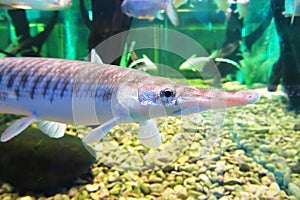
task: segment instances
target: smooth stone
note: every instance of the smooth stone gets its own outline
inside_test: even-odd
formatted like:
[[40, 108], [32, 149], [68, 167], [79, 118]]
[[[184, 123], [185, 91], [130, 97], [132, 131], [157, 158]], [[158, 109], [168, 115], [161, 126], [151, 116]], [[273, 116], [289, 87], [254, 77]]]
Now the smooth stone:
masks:
[[207, 198], [206, 197], [206, 195], [200, 192], [193, 190], [189, 190], [188, 193], [190, 196], [194, 196], [198, 198], [196, 199], [203, 197]]
[[210, 187], [212, 183], [211, 182], [207, 175], [205, 174], [200, 174], [199, 177], [200, 181], [204, 182], [205, 185], [209, 187]]
[[68, 196], [64, 194], [56, 194], [53, 199], [54, 200], [70, 200], [69, 196]]
[[74, 187], [72, 188], [68, 191], [69, 198], [70, 196], [71, 198], [75, 196], [78, 192], [78, 189]]
[[242, 183], [243, 182], [239, 179], [235, 178], [229, 178], [224, 180], [224, 185], [241, 185]]
[[220, 160], [222, 161], [217, 161], [216, 164], [216, 168], [215, 169], [216, 173], [221, 175], [222, 173], [223, 175], [226, 164], [226, 161], [224, 161]]
[[172, 172], [175, 168], [175, 166], [173, 165], [168, 164], [168, 166], [167, 164], [164, 168], [163, 166], [163, 170], [162, 168], [163, 172], [168, 173], [168, 172]]
[[1, 185], [0, 192], [0, 194], [5, 193], [11, 193], [14, 189], [10, 184], [4, 183]]
[[181, 176], [176, 176], [175, 179], [176, 183], [179, 184], [183, 184], [184, 180], [185, 179]]
[[224, 195], [225, 189], [222, 187], [219, 187], [212, 189], [212, 192], [214, 195], [215, 196], [219, 199], [220, 198]]
[[269, 191], [272, 191], [272, 194], [275, 196], [279, 194], [280, 193], [280, 189], [279, 185], [275, 182], [272, 182], [269, 187]]
[[183, 171], [190, 172], [196, 171], [198, 168], [199, 167], [195, 164], [189, 164], [187, 165], [186, 165], [181, 168]]
[[90, 192], [94, 192], [98, 190], [100, 186], [98, 185], [100, 184], [89, 184], [85, 186], [87, 191]]
[[109, 194], [116, 196], [117, 196], [121, 193], [121, 189], [122, 189], [120, 185], [118, 184], [116, 184], [113, 188], [109, 190]]
[[196, 181], [196, 177], [189, 177], [184, 180], [184, 185], [188, 184], [189, 185], [193, 185]]
[[109, 197], [109, 193], [108, 189], [104, 188], [101, 188], [101, 189], [98, 195], [99, 197], [99, 199], [104, 199], [108, 197]]
[[290, 193], [296, 197], [298, 199], [300, 199], [300, 187], [293, 183], [289, 183], [288, 185], [288, 189]]
[[260, 181], [254, 178], [250, 178], [252, 177], [248, 178], [248, 181], [252, 184], [260, 184]]
[[262, 152], [266, 153], [270, 153], [274, 152], [274, 147], [273, 147], [270, 145], [262, 144], [262, 146], [261, 144], [259, 148]]
[[161, 193], [164, 189], [163, 185], [159, 183], [152, 183], [154, 184], [150, 184], [150, 188], [151, 192], [156, 193]]
[[188, 195], [187, 189], [181, 185], [176, 185], [174, 188], [175, 193], [178, 198], [182, 199], [186, 199]]
[[171, 188], [166, 188], [163, 192], [162, 194], [163, 198], [163, 200], [171, 200], [176, 199], [176, 195], [174, 190]]
[[80, 192], [76, 195], [77, 196], [73, 198], [75, 199], [90, 199], [89, 195], [87, 191], [84, 190]]
[[272, 182], [269, 178], [268, 176], [265, 176], [261, 178], [261, 183], [266, 186], [269, 186]]
[[[80, 139], [80, 138], [66, 134], [61, 138], [57, 139], [51, 138], [41, 132], [38, 129], [30, 127], [16, 137], [5, 143], [0, 143], [0, 152], [6, 152], [0, 156], [0, 179], [5, 182], [11, 183], [15, 188], [15, 190], [29, 192], [27, 191], [47, 192], [56, 190], [62, 187], [67, 187], [79, 176], [84, 173], [86, 173], [95, 161], [93, 150], [85, 146]], [[0, 132], [3, 132], [5, 127], [2, 126]]]
[[155, 176], [157, 175], [151, 174], [149, 177], [148, 182], [151, 183], [162, 183], [163, 181], [163, 179], [162, 178]]
[[29, 196], [25, 196], [23, 197], [17, 198], [17, 200], [33, 200], [35, 199]]
[[185, 155], [183, 155], [179, 157], [177, 161], [178, 163], [182, 165], [188, 161], [190, 159], [189, 156]]
[[242, 172], [246, 172], [250, 171], [251, 168], [250, 167], [248, 163], [243, 163], [245, 162], [241, 163], [240, 162], [239, 167]]
[[290, 163], [289, 166], [293, 174], [294, 173], [300, 174], [300, 164], [297, 162], [292, 162], [294, 163]]
[[151, 193], [150, 186], [150, 184], [143, 183], [139, 185], [141, 192], [145, 195], [147, 195]]

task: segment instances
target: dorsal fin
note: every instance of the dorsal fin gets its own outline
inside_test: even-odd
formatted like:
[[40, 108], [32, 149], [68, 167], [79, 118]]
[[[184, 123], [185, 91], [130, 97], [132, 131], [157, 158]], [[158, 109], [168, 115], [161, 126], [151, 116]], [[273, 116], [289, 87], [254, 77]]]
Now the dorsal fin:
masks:
[[90, 55], [91, 59], [90, 62], [99, 64], [103, 64], [103, 62], [99, 55], [97, 53], [95, 49], [92, 49]]

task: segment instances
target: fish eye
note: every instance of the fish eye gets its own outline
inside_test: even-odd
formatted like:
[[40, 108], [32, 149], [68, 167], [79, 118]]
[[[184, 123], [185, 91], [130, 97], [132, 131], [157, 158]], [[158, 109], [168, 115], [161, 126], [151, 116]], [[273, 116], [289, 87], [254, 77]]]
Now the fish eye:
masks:
[[162, 101], [167, 102], [168, 102], [172, 101], [175, 96], [175, 91], [172, 90], [168, 88], [164, 89], [160, 91], [160, 96], [162, 100]]

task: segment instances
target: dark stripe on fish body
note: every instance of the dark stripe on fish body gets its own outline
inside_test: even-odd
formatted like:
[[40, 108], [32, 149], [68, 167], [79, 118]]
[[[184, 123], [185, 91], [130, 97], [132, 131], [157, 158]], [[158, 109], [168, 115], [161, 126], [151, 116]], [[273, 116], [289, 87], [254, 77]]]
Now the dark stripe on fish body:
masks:
[[60, 82], [59, 78], [58, 80], [57, 78], [53, 88], [52, 89], [52, 93], [50, 99], [51, 104], [53, 102], [56, 91]]
[[48, 90], [49, 90], [50, 83], [52, 82], [52, 78], [50, 77], [49, 76], [44, 87], [43, 96], [45, 99]]
[[71, 80], [72, 79], [69, 79], [65, 78], [62, 84], [63, 84], [63, 86], [61, 90], [60, 97], [63, 98], [64, 94], [64, 93], [66, 90], [68, 85], [70, 84]]
[[59, 89], [61, 90], [60, 93], [59, 92], [61, 98], [62, 98], [61, 94], [63, 94], [63, 87], [59, 88], [58, 87], [59, 85], [63, 85], [66, 80], [67, 79], [71, 79], [71, 73], [69, 77], [65, 75], [64, 74], [68, 72], [68, 67], [69, 69], [74, 65], [69, 64], [69, 66], [63, 63], [59, 62], [58, 63], [57, 68], [55, 68], [55, 78], [51, 80], [54, 81], [52, 82], [57, 81], [54, 83], [54, 87], [52, 89], [52, 93], [50, 98], [50, 102], [53, 102], [54, 99], [56, 94], [58, 95]]
[[21, 68], [19, 69], [17, 70], [19, 71], [14, 72], [11, 74], [7, 83], [7, 88], [12, 88], [17, 77], [19, 77], [20, 73], [22, 72], [22, 68]]
[[[48, 69], [44, 72], [39, 74], [37, 78], [34, 81], [34, 83], [32, 87], [31, 92], [32, 98], [34, 98], [34, 94], [36, 94], [36, 91], [34, 91], [38, 88], [38, 84], [41, 84], [45, 81], [43, 81], [47, 75], [48, 74], [53, 70], [50, 68]], [[47, 90], [44, 89], [47, 87], [43, 86], [44, 91], [43, 92], [43, 97], [45, 97], [45, 95], [47, 91]]]
[[111, 86], [107, 87], [106, 86], [103, 96], [103, 101], [109, 101], [111, 99], [113, 91], [113, 87]]
[[32, 85], [30, 95], [31, 99], [33, 99], [36, 92], [36, 89], [41, 80], [44, 78], [44, 74], [39, 74], [35, 80], [33, 82], [33, 87]]
[[28, 81], [29, 74], [27, 74], [26, 72], [24, 73], [23, 74], [20, 81], [19, 86], [20, 87], [25, 88], [26, 84]]

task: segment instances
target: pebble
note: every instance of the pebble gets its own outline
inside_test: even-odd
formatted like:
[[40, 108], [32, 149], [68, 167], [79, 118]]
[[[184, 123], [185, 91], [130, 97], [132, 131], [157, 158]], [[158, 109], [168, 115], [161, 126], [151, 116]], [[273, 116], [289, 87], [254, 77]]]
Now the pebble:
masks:
[[229, 178], [224, 180], [224, 185], [241, 185], [242, 183], [242, 181], [240, 179], [236, 178]]
[[121, 186], [118, 184], [116, 184], [113, 188], [109, 190], [109, 194], [117, 196], [121, 193]]
[[205, 174], [200, 174], [199, 177], [200, 181], [204, 182], [205, 185], [209, 187], [210, 187], [212, 183], [211, 182], [207, 175]]
[[273, 196], [275, 196], [279, 194], [280, 192], [280, 188], [278, 184], [276, 182], [272, 182], [269, 187], [269, 191], [271, 191]]
[[155, 176], [157, 175], [151, 174], [149, 177], [149, 178], [148, 182], [151, 183], [162, 183], [163, 181], [163, 179], [159, 177]]
[[89, 192], [94, 192], [98, 190], [100, 186], [98, 185], [100, 184], [89, 184], [87, 185], [86, 186], [86, 190]]
[[[25, 197], [20, 197], [16, 199], [18, 200], [36, 200], [32, 197], [28, 196], [23, 196]], [[55, 197], [53, 198], [56, 200]]]
[[219, 199], [220, 198], [224, 195], [225, 191], [224, 187], [219, 187], [212, 189], [212, 192], [214, 195], [215, 196]]
[[266, 186], [269, 186], [272, 182], [269, 178], [268, 176], [265, 176], [261, 178], [261, 183]]
[[139, 185], [141, 192], [145, 195], [147, 195], [151, 193], [150, 186], [150, 184], [143, 183]]
[[186, 188], [181, 185], [176, 185], [174, 188], [175, 193], [178, 198], [182, 199], [186, 199], [188, 195], [188, 193], [186, 189]]
[[250, 171], [251, 168], [250, 167], [248, 163], [242, 162], [244, 163], [240, 163], [239, 166], [240, 170], [244, 172], [246, 172]]
[[293, 183], [289, 183], [288, 185], [288, 189], [290, 193], [296, 197], [298, 199], [300, 199], [300, 187]]
[[154, 184], [150, 184], [150, 188], [151, 192], [158, 193], [162, 192], [164, 189], [163, 185], [159, 183], [152, 183]]
[[69, 198], [70, 196], [71, 198], [75, 196], [78, 192], [78, 189], [74, 187], [72, 188], [68, 191]]

